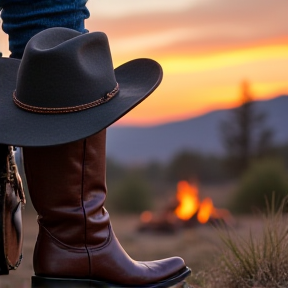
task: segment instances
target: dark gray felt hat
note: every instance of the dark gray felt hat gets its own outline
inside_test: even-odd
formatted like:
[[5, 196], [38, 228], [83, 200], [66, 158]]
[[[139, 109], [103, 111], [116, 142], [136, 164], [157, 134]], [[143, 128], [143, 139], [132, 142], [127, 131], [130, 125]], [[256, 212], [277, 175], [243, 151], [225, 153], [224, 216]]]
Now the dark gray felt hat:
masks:
[[18, 146], [46, 146], [62, 144], [85, 138], [98, 132], [115, 122], [143, 100], [155, 90], [162, 80], [162, 67], [152, 59], [136, 59], [123, 64], [114, 70], [107, 37], [103, 32], [96, 32], [83, 34], [70, 29], [57, 27], [45, 30], [32, 37], [26, 46], [22, 60], [6, 58], [0, 58], [0, 143]]

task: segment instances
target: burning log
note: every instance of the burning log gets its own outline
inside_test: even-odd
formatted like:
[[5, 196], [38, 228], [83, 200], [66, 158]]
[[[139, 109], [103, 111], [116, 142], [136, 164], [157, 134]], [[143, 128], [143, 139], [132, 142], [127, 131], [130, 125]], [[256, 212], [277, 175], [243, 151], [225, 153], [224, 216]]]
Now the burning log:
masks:
[[166, 209], [162, 210], [160, 214], [155, 214], [150, 211], [144, 211], [140, 216], [141, 224], [139, 227], [139, 231], [144, 232], [158, 232], [168, 234], [172, 234], [176, 232], [180, 227], [177, 223], [178, 219], [175, 214], [174, 210], [176, 206], [172, 202], [172, 204], [166, 206]]
[[180, 181], [177, 185], [177, 192], [174, 201], [167, 206], [158, 216], [149, 211], [143, 212], [140, 217], [141, 223], [139, 227], [139, 231], [144, 232], [151, 231], [165, 233], [174, 233], [182, 228], [189, 228], [207, 223], [214, 224], [222, 223], [227, 224], [231, 224], [233, 220], [232, 216], [228, 210], [215, 208], [212, 199], [208, 197], [201, 201], [199, 195], [199, 190], [197, 184], [190, 184], [185, 181]]

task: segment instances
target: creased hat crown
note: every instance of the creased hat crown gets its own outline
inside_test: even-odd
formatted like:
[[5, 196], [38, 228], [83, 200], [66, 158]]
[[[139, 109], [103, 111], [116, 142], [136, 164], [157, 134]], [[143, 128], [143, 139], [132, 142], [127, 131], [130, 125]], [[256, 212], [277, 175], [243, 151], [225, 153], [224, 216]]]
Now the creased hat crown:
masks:
[[62, 108], [71, 107], [88, 104], [104, 96], [113, 90], [117, 84], [115, 77], [109, 45], [107, 37], [103, 32], [97, 32], [82, 34], [73, 30], [62, 28], [58, 31], [54, 29], [45, 30], [37, 35], [36, 39], [31, 39], [28, 43], [19, 68], [16, 91], [16, 97], [19, 102], [31, 107], [50, 108]]

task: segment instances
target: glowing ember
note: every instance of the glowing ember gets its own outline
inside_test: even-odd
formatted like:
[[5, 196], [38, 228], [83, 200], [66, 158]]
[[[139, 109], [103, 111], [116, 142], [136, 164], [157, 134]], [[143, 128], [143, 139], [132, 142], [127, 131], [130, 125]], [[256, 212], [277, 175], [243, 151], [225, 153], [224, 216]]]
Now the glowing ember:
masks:
[[148, 223], [151, 222], [152, 218], [153, 220], [153, 213], [149, 211], [145, 211], [143, 212], [142, 212], [140, 216], [140, 220], [144, 223]]
[[179, 204], [175, 210], [175, 215], [176, 213], [177, 217], [183, 220], [189, 220], [197, 211], [199, 207], [198, 187], [195, 185], [189, 185], [189, 183], [185, 181], [180, 181], [177, 186], [177, 193], [176, 197], [179, 202]]
[[214, 208], [211, 215], [212, 217], [217, 218], [225, 219], [227, 222], [232, 220], [232, 216], [230, 212], [226, 209], [220, 209]]

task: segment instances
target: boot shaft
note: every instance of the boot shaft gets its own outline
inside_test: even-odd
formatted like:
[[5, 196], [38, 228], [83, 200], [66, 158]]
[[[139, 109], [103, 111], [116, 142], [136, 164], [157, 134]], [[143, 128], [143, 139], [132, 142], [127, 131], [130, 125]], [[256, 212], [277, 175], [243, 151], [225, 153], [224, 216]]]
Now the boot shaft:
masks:
[[106, 161], [105, 156], [106, 134], [106, 129], [99, 133], [85, 139], [75, 142], [62, 145], [45, 147], [29, 147], [23, 148], [24, 162], [25, 171], [30, 195], [33, 205], [38, 214], [39, 225], [41, 225], [48, 230], [51, 235], [64, 244], [79, 248], [100, 245], [107, 239], [108, 235], [109, 215], [103, 206], [106, 196]]

